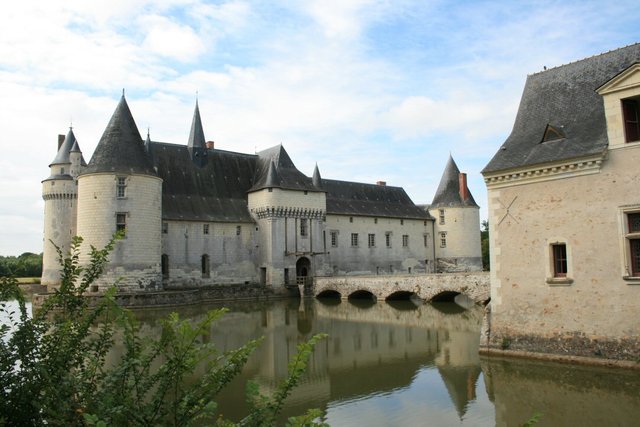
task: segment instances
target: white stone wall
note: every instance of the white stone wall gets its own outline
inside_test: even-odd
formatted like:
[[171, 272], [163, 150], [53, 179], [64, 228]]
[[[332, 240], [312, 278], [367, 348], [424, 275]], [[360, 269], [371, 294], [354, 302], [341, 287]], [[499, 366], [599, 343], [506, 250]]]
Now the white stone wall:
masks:
[[61, 248], [64, 254], [68, 253], [72, 237], [76, 236], [77, 195], [76, 180], [48, 180], [43, 182], [44, 214], [43, 259], [43, 270], [41, 284], [48, 286], [50, 290], [60, 285], [60, 266], [57, 253], [54, 244]]
[[[435, 219], [435, 235], [434, 239], [438, 271], [446, 272], [465, 271], [482, 271], [479, 207], [446, 207], [430, 209], [430, 213]], [[442, 247], [441, 236], [442, 232], [446, 233], [446, 246]], [[444, 209], [444, 224], [440, 224], [440, 209]]]
[[[162, 179], [144, 175], [89, 174], [80, 176], [78, 180], [78, 233], [84, 240], [81, 262], [88, 263], [90, 245], [100, 248], [104, 247], [116, 231], [116, 213], [126, 213], [126, 237], [117, 243], [111, 255], [107, 273], [99, 284], [99, 289], [109, 286], [114, 278], [121, 279], [119, 284], [121, 288], [133, 291], [155, 289], [161, 288], [160, 262], [161, 258], [161, 191]], [[117, 176], [126, 176], [126, 198], [116, 198]]]
[[[181, 221], [164, 221], [167, 232], [162, 234], [162, 254], [168, 255], [169, 265], [169, 274], [165, 281], [169, 286], [194, 286], [233, 283], [256, 283], [258, 279], [255, 261], [257, 251], [256, 234], [256, 224], [250, 223]], [[209, 255], [209, 277], [204, 277], [202, 270], [202, 255]], [[208, 234], [204, 233], [204, 224], [208, 224]]]
[[[568, 336], [581, 336], [590, 339], [640, 339], [640, 324], [637, 315], [640, 305], [640, 280], [625, 280], [628, 242], [624, 239], [625, 209], [640, 209], [640, 176], [637, 169], [640, 164], [640, 142], [610, 150], [598, 173], [543, 182], [527, 181], [523, 184], [498, 188], [488, 187], [491, 258], [491, 335], [499, 336], [531, 335], [541, 337]], [[569, 272], [565, 280], [554, 280], [551, 276], [550, 244], [557, 242], [565, 243], [567, 247]]]
[[[326, 260], [330, 267], [331, 272], [336, 275], [369, 274], [417, 273], [431, 272], [434, 257], [433, 238], [433, 221], [423, 220], [391, 218], [335, 215], [327, 215], [325, 227], [328, 254]], [[338, 235], [338, 247], [331, 247], [331, 231], [336, 231]], [[351, 233], [358, 233], [358, 246], [354, 247], [351, 243]], [[369, 247], [368, 235], [375, 234], [375, 247]], [[385, 237], [386, 232], [391, 232], [391, 246], [387, 248]], [[408, 246], [403, 246], [403, 235], [408, 235]], [[429, 234], [428, 246], [424, 245], [424, 234]]]
[[250, 193], [248, 196], [248, 206], [250, 211], [254, 211], [256, 208], [267, 207], [292, 207], [304, 209], [316, 209], [326, 211], [326, 194], [323, 192], [315, 192], [309, 191], [305, 192], [296, 190], [289, 190], [277, 188], [272, 188], [270, 193], [268, 189], [265, 189]]

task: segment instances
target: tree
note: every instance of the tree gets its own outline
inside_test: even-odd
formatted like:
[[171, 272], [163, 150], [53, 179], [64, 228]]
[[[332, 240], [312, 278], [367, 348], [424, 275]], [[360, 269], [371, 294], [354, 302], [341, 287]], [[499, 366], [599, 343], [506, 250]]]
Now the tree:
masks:
[[481, 246], [482, 258], [483, 270], [488, 271], [490, 270], [490, 264], [489, 229], [489, 224], [487, 220], [483, 220], [481, 224]]
[[[253, 340], [238, 349], [219, 354], [214, 346], [200, 341], [204, 333], [226, 310], [210, 310], [203, 320], [195, 323], [172, 314], [164, 322], [160, 337], [141, 338], [138, 325], [131, 313], [116, 304], [114, 287], [93, 307], [83, 294], [103, 272], [115, 243], [115, 236], [103, 250], [91, 248], [91, 261], [87, 267], [79, 266], [79, 250], [82, 238], [74, 238], [69, 255], [64, 256], [58, 248], [62, 270], [61, 287], [44, 302], [40, 310], [31, 317], [27, 313], [25, 300], [14, 278], [0, 278], [0, 300], [17, 299], [19, 312], [11, 312], [5, 302], [0, 303], [0, 312], [10, 321], [0, 326], [0, 425], [121, 425], [125, 426], [170, 425], [190, 425], [197, 421], [228, 426], [234, 423], [216, 417], [215, 396], [242, 368], [261, 340]], [[278, 388], [274, 396], [270, 398], [261, 395], [252, 387], [249, 394], [253, 412], [239, 425], [273, 425], [285, 399], [300, 379], [315, 344], [324, 335], [319, 335], [300, 345], [298, 355], [290, 365], [289, 376]], [[125, 350], [121, 358], [113, 363], [107, 363], [107, 357], [116, 337], [122, 340]], [[318, 411], [310, 411], [304, 416], [291, 419], [291, 425], [317, 425]], [[204, 364], [205, 374], [193, 380], [194, 371]]]

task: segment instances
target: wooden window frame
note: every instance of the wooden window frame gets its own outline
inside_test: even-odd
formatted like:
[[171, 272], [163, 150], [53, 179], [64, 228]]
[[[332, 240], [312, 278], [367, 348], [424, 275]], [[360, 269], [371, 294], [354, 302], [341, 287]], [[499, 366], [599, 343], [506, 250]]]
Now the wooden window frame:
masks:
[[637, 98], [621, 99], [621, 104], [623, 120], [623, 124], [626, 143], [636, 142], [640, 142], [640, 103]]
[[551, 245], [553, 278], [566, 278], [568, 271], [568, 262], [567, 247], [566, 243], [555, 243]]

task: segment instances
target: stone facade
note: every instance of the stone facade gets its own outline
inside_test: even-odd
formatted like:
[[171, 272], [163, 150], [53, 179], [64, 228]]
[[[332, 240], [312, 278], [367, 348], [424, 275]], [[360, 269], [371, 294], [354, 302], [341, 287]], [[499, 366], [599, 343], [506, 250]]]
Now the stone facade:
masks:
[[[523, 98], [513, 134], [483, 173], [488, 187], [491, 264], [491, 302], [485, 323], [484, 348], [634, 360], [640, 358], [640, 323], [636, 314], [640, 306], [640, 283], [634, 241], [640, 230], [634, 231], [634, 215], [640, 211], [639, 185], [640, 141], [619, 139], [622, 124], [621, 99], [640, 95], [640, 81], [637, 77], [624, 79], [624, 89], [615, 90], [626, 67], [640, 59], [640, 45], [629, 47], [530, 76]], [[546, 133], [526, 144], [528, 128], [519, 126], [520, 119], [532, 127], [549, 117], [568, 125], [558, 128], [562, 135], [545, 141]], [[544, 102], [550, 105], [565, 105], [567, 111], [547, 115], [527, 109], [552, 88], [563, 98]], [[511, 157], [541, 159], [505, 169], [491, 167], [511, 162]], [[571, 92], [563, 95], [561, 85], [575, 85]], [[576, 146], [584, 152], [565, 155]], [[592, 129], [585, 136], [575, 137], [585, 129]], [[572, 109], [575, 103], [582, 105], [583, 111]], [[606, 93], [596, 91], [600, 85], [605, 85]], [[533, 150], [526, 156], [518, 153], [528, 149]]]
[[[145, 292], [227, 285], [262, 286], [285, 292], [287, 287], [295, 289], [312, 277], [343, 275], [378, 275], [431, 273], [435, 271], [438, 257], [448, 261], [439, 267], [439, 271], [467, 271], [477, 269], [470, 260], [480, 259], [478, 208], [464, 182], [449, 188], [442, 195], [461, 201], [447, 206], [449, 241], [445, 252], [436, 247], [437, 232], [428, 209], [414, 204], [402, 188], [389, 186], [382, 182], [369, 184], [321, 179], [317, 166], [311, 178], [297, 169], [281, 145], [253, 155], [219, 150], [206, 142], [197, 104], [187, 145], [169, 144], [142, 140], [124, 96], [117, 107], [89, 163], [85, 164], [72, 132], [62, 142], [52, 166], [52, 176], [42, 183], [45, 201], [45, 235], [66, 250], [75, 233], [84, 238], [80, 262], [88, 263], [90, 246], [104, 248], [117, 230], [125, 230], [125, 237], [116, 242], [106, 273], [89, 291], [101, 292], [114, 283], [124, 292]], [[55, 252], [45, 245], [45, 284], [56, 286], [59, 276]]]

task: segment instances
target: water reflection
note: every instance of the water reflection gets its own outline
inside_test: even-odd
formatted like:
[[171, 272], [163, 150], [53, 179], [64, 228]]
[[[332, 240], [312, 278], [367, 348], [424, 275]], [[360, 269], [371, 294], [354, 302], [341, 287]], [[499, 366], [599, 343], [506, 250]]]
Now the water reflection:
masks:
[[[337, 425], [363, 425], [359, 407], [375, 401], [384, 406], [393, 402], [427, 407], [444, 422], [460, 424], [471, 402], [475, 401], [480, 368], [477, 354], [482, 311], [477, 309], [455, 314], [442, 308], [448, 303], [441, 303], [440, 311], [429, 305], [418, 305], [409, 300], [377, 303], [366, 299], [355, 299], [347, 301], [292, 300], [262, 303], [227, 304], [231, 311], [211, 329], [210, 338], [223, 350], [237, 348], [249, 339], [265, 336], [264, 341], [241, 375], [217, 401], [225, 417], [238, 420], [244, 413], [244, 387], [248, 378], [257, 381], [264, 393], [269, 393], [286, 375], [288, 361], [296, 354], [296, 345], [319, 332], [329, 333], [329, 338], [320, 342], [310, 362], [306, 378], [289, 399], [283, 417], [301, 413], [311, 407], [318, 407], [326, 411], [328, 422]], [[399, 407], [386, 409], [384, 416], [369, 421], [368, 425], [414, 425], [423, 424], [414, 411], [406, 412]], [[145, 333], [158, 333], [159, 329], [156, 319], [164, 313], [157, 311], [143, 311], [138, 316], [143, 320]], [[181, 311], [182, 316], [198, 318], [205, 310], [191, 307]], [[423, 400], [430, 395], [434, 396], [430, 403]], [[427, 389], [417, 385], [426, 381]]]

